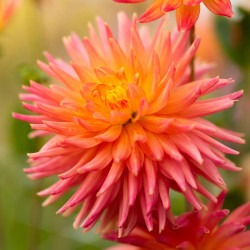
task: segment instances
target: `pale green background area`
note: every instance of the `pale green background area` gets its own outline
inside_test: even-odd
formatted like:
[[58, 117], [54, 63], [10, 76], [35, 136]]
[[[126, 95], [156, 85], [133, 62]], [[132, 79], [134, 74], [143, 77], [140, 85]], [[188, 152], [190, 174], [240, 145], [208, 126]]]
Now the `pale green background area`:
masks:
[[[24, 0], [23, 4], [10, 24], [0, 35], [0, 46], [1, 50], [0, 65], [0, 166], [1, 173], [0, 178], [0, 250], [74, 250], [103, 249], [112, 244], [106, 241], [101, 240], [99, 236], [92, 232], [83, 235], [80, 230], [74, 230], [72, 226], [74, 215], [65, 218], [55, 213], [67, 198], [45, 208], [40, 206], [43, 200], [34, 194], [54, 181], [54, 178], [35, 182], [28, 179], [22, 169], [29, 166], [26, 162], [26, 153], [38, 150], [39, 146], [42, 142], [27, 139], [27, 135], [30, 130], [28, 125], [23, 122], [12, 120], [11, 111], [24, 112], [17, 94], [21, 92], [22, 79], [20, 71], [20, 65], [26, 64], [33, 69], [36, 69], [36, 59], [45, 60], [41, 52], [45, 50], [56, 56], [68, 59], [62, 43], [62, 37], [68, 35], [73, 31], [77, 32], [81, 37], [87, 35], [87, 21], [94, 22], [96, 14], [102, 16], [110, 25], [112, 30], [116, 31], [116, 13], [122, 9], [131, 15], [135, 11], [141, 13], [147, 4], [133, 5], [123, 5], [115, 3], [110, 0], [42, 0], [38, 1]], [[226, 119], [229, 115], [213, 117], [215, 121], [228, 127], [235, 127], [235, 122], [238, 118], [234, 111], [232, 120], [228, 123]], [[229, 187], [236, 187], [241, 181], [241, 174], [231, 174], [226, 175], [223, 171], [223, 175], [228, 181]], [[182, 196], [173, 194], [174, 212], [179, 213], [184, 210], [184, 202]], [[169, 25], [173, 27], [174, 19], [170, 14]], [[157, 22], [149, 25], [152, 30], [156, 28]], [[35, 248], [29, 248], [34, 240]], [[240, 164], [242, 157], [236, 160]], [[249, 152], [245, 146], [244, 153]], [[216, 194], [219, 190], [213, 190]]]

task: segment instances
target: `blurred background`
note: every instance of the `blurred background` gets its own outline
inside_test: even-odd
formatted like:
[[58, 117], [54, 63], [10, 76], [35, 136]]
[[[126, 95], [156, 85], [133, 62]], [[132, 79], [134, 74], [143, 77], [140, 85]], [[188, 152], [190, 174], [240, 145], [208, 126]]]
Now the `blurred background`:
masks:
[[[36, 196], [37, 192], [48, 186], [53, 180], [41, 180], [36, 182], [29, 180], [23, 172], [23, 168], [28, 167], [26, 154], [38, 150], [43, 143], [41, 139], [31, 140], [27, 136], [30, 131], [29, 125], [23, 122], [11, 118], [11, 111], [25, 113], [18, 98], [22, 85], [29, 85], [29, 79], [46, 84], [49, 80], [47, 76], [36, 67], [36, 59], [44, 60], [43, 51], [48, 51], [55, 56], [68, 59], [62, 43], [62, 36], [68, 36], [73, 30], [83, 37], [87, 34], [87, 22], [94, 22], [97, 15], [102, 16], [116, 33], [116, 13], [121, 10], [125, 11], [130, 15], [134, 12], [141, 14], [148, 4], [147, 3], [128, 5], [117, 4], [109, 0], [23, 0], [9, 21], [0, 32], [0, 165], [0, 250], [48, 250], [52, 249], [69, 250], [95, 250], [102, 249], [113, 244], [102, 240], [92, 232], [83, 235], [80, 229], [76, 231], [72, 228], [73, 214], [67, 218], [55, 214], [65, 200], [60, 201], [45, 208], [40, 207], [43, 199]], [[235, 17], [230, 20], [212, 15], [204, 8], [196, 29], [198, 35], [203, 39], [197, 57], [201, 61], [214, 62], [214, 68], [211, 72], [211, 76], [219, 75], [223, 78], [234, 78], [236, 82], [225, 91], [238, 90], [244, 88], [245, 92], [244, 97], [230, 110], [207, 118], [219, 125], [244, 133], [248, 143], [240, 146], [232, 146], [237, 150], [242, 151], [240, 155], [231, 159], [244, 169], [241, 173], [222, 173], [230, 189], [225, 206], [231, 210], [250, 198], [250, 114], [250, 92], [250, 5], [249, 0], [236, 1], [238, 5], [234, 5]], [[184, 211], [184, 201], [182, 195], [174, 194], [175, 203], [174, 212], [178, 214]], [[175, 17], [173, 13], [169, 15], [169, 27], [175, 30]], [[157, 25], [157, 21], [149, 25], [153, 32]], [[215, 192], [219, 190], [211, 190]]]

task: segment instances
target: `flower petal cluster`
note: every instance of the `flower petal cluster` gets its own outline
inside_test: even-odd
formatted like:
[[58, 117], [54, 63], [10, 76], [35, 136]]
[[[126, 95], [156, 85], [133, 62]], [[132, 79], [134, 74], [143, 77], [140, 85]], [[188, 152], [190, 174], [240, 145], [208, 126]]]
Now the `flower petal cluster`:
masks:
[[199, 210], [206, 206], [198, 198], [196, 191], [216, 203], [216, 198], [203, 187], [197, 176], [201, 176], [222, 189], [227, 188], [216, 167], [232, 171], [240, 170], [234, 164], [224, 157], [224, 154], [238, 154], [238, 152], [221, 143], [217, 139], [238, 143], [244, 143], [241, 135], [216, 126], [202, 117], [230, 108], [238, 98], [242, 96], [242, 91], [215, 98], [206, 99], [202, 97], [232, 83], [232, 79], [202, 79], [210, 66], [206, 65], [197, 65], [195, 74], [197, 80], [190, 82], [190, 73], [189, 64], [199, 46], [199, 38], [188, 48], [188, 32], [171, 34], [166, 28], [166, 20], [162, 22], [153, 38], [149, 39], [148, 30], [144, 27], [139, 33], [135, 16], [131, 22], [123, 12], [118, 17], [118, 40], [114, 37], [108, 25], [101, 19], [97, 19], [98, 35], [89, 23], [89, 38], [80, 39], [76, 34], [64, 39], [65, 46], [72, 60], [69, 64], [46, 53], [49, 64], [38, 62], [39, 66], [61, 84], [54, 84], [47, 87], [34, 82], [23, 88], [30, 93], [21, 94], [20, 98], [25, 101], [23, 107], [39, 115], [24, 115], [14, 113], [14, 117], [29, 122], [33, 130], [31, 137], [49, 135], [53, 135], [39, 152], [28, 154], [31, 167], [24, 170], [32, 180], [56, 175], [60, 179], [53, 185], [38, 194], [42, 196], [49, 196], [44, 205], [50, 204], [75, 188], [75, 192], [58, 212], [67, 215], [80, 208], [74, 224], [75, 229], [79, 226], [90, 230], [103, 214], [102, 231], [118, 226], [121, 234], [128, 234], [137, 223], [139, 215], [143, 214], [143, 219], [148, 229], [152, 231], [153, 225], [152, 214], [157, 210], [163, 230], [167, 219], [174, 219], [170, 211], [169, 187], [182, 193], [194, 208]]
[[5, 1], [1, 1], [0, 4], [0, 31], [4, 28], [7, 23], [12, 16], [16, 8], [20, 1], [21, 0], [9, 0]]
[[[226, 192], [222, 192], [218, 197], [218, 203], [211, 202], [208, 206], [208, 210], [189, 212], [191, 213], [185, 213], [177, 217], [175, 226], [169, 224], [160, 234], [158, 230], [154, 230], [149, 233], [145, 228], [138, 226], [133, 230], [129, 236], [122, 238], [118, 238], [118, 233], [113, 233], [103, 236], [107, 239], [124, 243], [129, 245], [120, 245], [106, 250], [153, 250], [157, 249], [168, 250], [178, 249], [187, 250], [228, 250], [233, 249], [238, 250], [242, 249], [246, 250], [250, 249], [250, 230], [246, 231], [246, 226], [250, 224], [250, 202], [246, 203], [235, 210], [227, 217], [229, 210], [221, 209]], [[223, 219], [225, 220], [221, 223], [220, 223]]]
[[[139, 22], [144, 23], [153, 21], [161, 17], [166, 13], [171, 11], [176, 10], [176, 18], [179, 31], [187, 30], [191, 29], [198, 19], [200, 14], [200, 4], [202, 3], [212, 12], [217, 15], [232, 17], [233, 14], [231, 2], [230, 0], [154, 0], [150, 6], [145, 12], [139, 19]], [[146, 0], [113, 0], [121, 3], [136, 3], [143, 2]]]

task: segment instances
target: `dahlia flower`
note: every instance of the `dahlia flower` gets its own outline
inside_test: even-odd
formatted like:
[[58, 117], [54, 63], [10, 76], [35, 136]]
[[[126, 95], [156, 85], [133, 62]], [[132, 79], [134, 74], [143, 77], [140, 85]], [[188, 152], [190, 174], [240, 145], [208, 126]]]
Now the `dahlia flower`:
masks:
[[[212, 12], [217, 15], [232, 17], [233, 14], [231, 2], [230, 0], [154, 0], [150, 6], [139, 19], [138, 21], [142, 23], [149, 22], [153, 21], [161, 17], [166, 13], [171, 11], [176, 10], [176, 19], [179, 31], [187, 30], [191, 29], [198, 19], [200, 14], [200, 4], [202, 3]], [[147, 0], [112, 0], [121, 3], [139, 3]]]
[[20, 1], [21, 0], [7, 0], [9, 1], [0, 0], [0, 31], [2, 30], [12, 16], [17, 6]]
[[[130, 245], [119, 245], [105, 250], [157, 250], [155, 249], [169, 250], [177, 249], [188, 250], [250, 250], [250, 231], [245, 231], [246, 226], [250, 224], [250, 202], [239, 207], [228, 216], [230, 210], [222, 209], [223, 202], [226, 192], [222, 192], [218, 197], [218, 203], [211, 202], [208, 206], [208, 210], [196, 211], [182, 214], [176, 218], [176, 224], [173, 228], [169, 223], [161, 233], [156, 229], [149, 233], [144, 227], [139, 225], [126, 237], [122, 238], [118, 238], [118, 233], [114, 232], [103, 236], [107, 239], [120, 242]], [[223, 219], [225, 220], [221, 223], [220, 223]]]
[[166, 216], [171, 222], [173, 218], [170, 211], [169, 188], [182, 192], [188, 201], [198, 210], [205, 207], [196, 195], [195, 191], [216, 202], [216, 198], [205, 189], [197, 177], [201, 176], [223, 189], [227, 188], [216, 167], [233, 171], [239, 170], [234, 164], [225, 158], [223, 154], [238, 154], [238, 152], [224, 145], [215, 138], [237, 143], [244, 143], [239, 134], [219, 127], [201, 117], [224, 110], [232, 106], [237, 99], [243, 95], [241, 91], [216, 98], [204, 99], [200, 98], [232, 83], [232, 79], [201, 79], [210, 66], [197, 64], [196, 81], [190, 82], [189, 64], [199, 45], [200, 40], [196, 38], [193, 44], [187, 49], [189, 33], [171, 35], [166, 28], [166, 20], [162, 22], [152, 40], [148, 36], [148, 31], [145, 27], [139, 34], [135, 16], [131, 22], [123, 12], [118, 17], [118, 40], [114, 37], [108, 25], [101, 19], [96, 19], [100, 37], [89, 23], [90, 38], [79, 39], [76, 34], [64, 39], [65, 46], [72, 60], [70, 64], [54, 58], [49, 54], [45, 53], [50, 65], [38, 61], [39, 66], [62, 85], [56, 84], [46, 87], [32, 81], [29, 87], [23, 86], [30, 93], [21, 94], [20, 98], [33, 104], [25, 102], [23, 107], [39, 115], [24, 115], [14, 113], [14, 117], [30, 123], [33, 131], [31, 137], [48, 135], [52, 136], [39, 152], [28, 154], [31, 168], [25, 169], [31, 179], [37, 179], [55, 175], [59, 177], [58, 182], [38, 194], [49, 197], [43, 205], [53, 202], [76, 187], [75, 192], [57, 213], [69, 214], [81, 206], [73, 226], [80, 226], [89, 230], [103, 214], [102, 231], [118, 226], [122, 235], [128, 233], [137, 222], [138, 215], [142, 213], [149, 231], [153, 228], [152, 213], [157, 210], [163, 224]]

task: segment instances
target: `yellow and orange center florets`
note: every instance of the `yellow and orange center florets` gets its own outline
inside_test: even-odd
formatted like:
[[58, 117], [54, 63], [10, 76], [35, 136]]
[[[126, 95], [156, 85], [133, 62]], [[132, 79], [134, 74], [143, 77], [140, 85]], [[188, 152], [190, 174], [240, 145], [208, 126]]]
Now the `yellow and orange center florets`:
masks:
[[107, 91], [105, 96], [102, 96], [102, 100], [105, 101], [106, 105], [112, 109], [113, 110], [120, 110], [128, 108], [128, 106], [129, 104], [127, 99], [126, 90], [123, 86], [119, 85], [117, 86], [112, 86], [115, 88], [111, 88], [113, 89]]
[[100, 97], [101, 102], [104, 103], [107, 108], [112, 110], [123, 111], [129, 108], [129, 103], [126, 91], [126, 84], [122, 83], [118, 83], [120, 84], [112, 84], [108, 85], [104, 84], [98, 84], [94, 89], [92, 92], [92, 96], [99, 99]]

